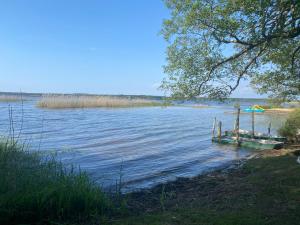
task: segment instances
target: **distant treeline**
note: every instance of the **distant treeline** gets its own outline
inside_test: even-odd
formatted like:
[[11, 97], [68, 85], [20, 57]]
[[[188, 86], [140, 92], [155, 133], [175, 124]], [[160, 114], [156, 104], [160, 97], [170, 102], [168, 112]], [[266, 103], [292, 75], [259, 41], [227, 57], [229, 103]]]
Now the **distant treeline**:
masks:
[[[171, 97], [162, 96], [148, 95], [127, 95], [121, 94], [117, 95], [99, 94], [78, 93], [70, 93], [66, 94], [56, 93], [33, 93], [13, 92], [0, 92], [0, 95], [22, 95], [28, 97], [41, 97], [44, 95], [55, 95], [76, 96], [96, 96], [103, 97], [101, 96], [116, 97], [134, 99], [139, 99], [160, 100], [173, 100], [184, 101], [188, 100], [198, 102], [196, 101], [202, 102], [200, 101], [215, 100], [204, 97], [200, 97], [189, 99], [175, 99]], [[254, 101], [252, 102], [262, 101], [266, 101], [269, 99], [265, 98], [229, 98], [224, 101], [235, 102], [237, 102], [241, 100]]]
[[111, 97], [116, 97], [134, 99], [142, 99], [159, 100], [163, 100], [167, 98], [163, 96], [141, 95], [121, 95], [123, 94], [117, 95], [110, 95], [102, 94], [104, 95], [98, 94], [79, 93], [69, 93], [65, 94], [57, 93], [34, 93], [16, 92], [0, 92], [0, 95], [8, 95], [12, 96], [13, 95], [17, 96], [22, 95], [25, 97], [41, 97], [44, 95], [55, 95], [74, 96], [96, 96], [100, 97], [104, 96]]

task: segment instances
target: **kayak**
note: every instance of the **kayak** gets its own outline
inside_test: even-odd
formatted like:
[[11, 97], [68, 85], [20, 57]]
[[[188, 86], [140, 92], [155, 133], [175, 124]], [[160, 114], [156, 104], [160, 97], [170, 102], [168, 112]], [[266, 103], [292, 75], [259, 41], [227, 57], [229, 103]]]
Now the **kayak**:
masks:
[[254, 105], [254, 106], [246, 108], [245, 110], [244, 108], [244, 112], [263, 112], [266, 110], [258, 105]]
[[263, 112], [266, 110], [258, 109], [247, 108], [242, 111], [246, 112]]

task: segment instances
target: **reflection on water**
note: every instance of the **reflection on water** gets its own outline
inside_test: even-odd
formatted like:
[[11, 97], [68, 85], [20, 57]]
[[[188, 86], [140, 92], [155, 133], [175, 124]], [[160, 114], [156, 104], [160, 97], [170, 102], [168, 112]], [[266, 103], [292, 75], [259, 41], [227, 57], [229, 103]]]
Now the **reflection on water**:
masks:
[[[181, 176], [193, 176], [205, 171], [221, 166], [235, 159], [251, 154], [251, 150], [241, 149], [236, 149], [232, 146], [221, 146], [210, 142], [213, 117], [223, 121], [223, 129], [232, 129], [235, 115], [223, 112], [234, 110], [232, 106], [223, 104], [208, 108], [176, 107], [163, 108], [159, 107], [145, 108], [113, 109], [76, 109], [54, 110], [40, 109], [35, 107], [35, 100], [24, 102], [22, 140], [29, 144], [32, 151], [39, 150], [46, 153], [55, 152], [64, 163], [78, 165], [89, 173], [98, 182], [105, 186], [115, 183], [120, 175], [120, 169], [123, 164], [122, 172], [126, 191], [135, 188], [143, 188]], [[275, 116], [261, 114], [256, 116], [256, 130], [266, 132], [269, 121], [272, 122], [273, 134], [286, 118], [282, 116]], [[9, 125], [8, 116], [8, 103], [0, 103], [0, 134], [8, 134]], [[22, 118], [21, 103], [12, 103], [15, 131], [19, 131]], [[251, 125], [251, 116], [247, 114], [241, 114], [241, 129], [249, 129]]]

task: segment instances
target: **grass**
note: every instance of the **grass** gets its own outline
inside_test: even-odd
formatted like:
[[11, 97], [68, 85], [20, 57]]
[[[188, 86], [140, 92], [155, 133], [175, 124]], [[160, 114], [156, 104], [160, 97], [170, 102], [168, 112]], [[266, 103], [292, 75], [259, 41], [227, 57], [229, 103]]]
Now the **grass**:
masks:
[[[190, 224], [199, 225], [237, 225], [291, 225], [298, 224], [300, 220], [300, 181], [299, 177], [300, 171], [300, 165], [296, 163], [296, 157], [291, 155], [256, 159], [249, 160], [241, 169], [231, 170], [227, 172], [213, 172], [208, 175], [204, 175], [191, 179], [183, 179], [163, 185], [160, 185], [150, 190], [140, 193], [133, 193], [128, 196], [128, 204], [132, 214], [128, 217], [124, 217], [113, 222], [114, 225], [142, 225], [146, 224], [155, 225], [163, 225], [167, 224], [178, 225]], [[163, 208], [161, 202], [162, 196], [162, 192], [164, 197]]]
[[68, 108], [88, 108], [105, 107], [109, 108], [128, 107], [138, 107], [159, 106], [166, 106], [166, 104], [162, 102], [158, 101], [143, 99], [134, 99], [123, 97], [101, 96], [87, 96], [65, 95], [47, 95], [42, 97], [40, 101], [37, 104], [38, 107], [45, 108], [59, 109]]
[[19, 95], [0, 95], [0, 102], [14, 102], [21, 101], [23, 100], [21, 96]]
[[44, 224], [52, 222], [64, 222], [68, 221], [74, 223], [82, 221], [94, 221], [98, 223], [111, 215], [116, 210], [110, 198], [97, 186], [93, 184], [85, 173], [71, 169], [67, 169], [53, 158], [44, 159], [38, 153], [30, 153], [21, 149], [18, 145], [2, 142], [0, 144], [0, 224]]

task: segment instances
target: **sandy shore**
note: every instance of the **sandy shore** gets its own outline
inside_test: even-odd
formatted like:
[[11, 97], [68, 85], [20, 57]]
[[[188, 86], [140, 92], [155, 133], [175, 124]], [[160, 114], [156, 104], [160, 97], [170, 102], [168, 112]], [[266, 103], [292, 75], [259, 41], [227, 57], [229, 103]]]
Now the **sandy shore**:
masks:
[[265, 112], [268, 113], [275, 113], [273, 112], [278, 113], [276, 112], [283, 113], [289, 113], [295, 111], [295, 108], [274, 108], [270, 109], [266, 109]]
[[[255, 115], [274, 114], [272, 115], [284, 114], [288, 114], [296, 110], [298, 108], [274, 108], [270, 109], [265, 109], [265, 112], [259, 113], [255, 113]], [[237, 114], [237, 112], [235, 111], [227, 111], [224, 113], [229, 114]], [[242, 111], [239, 113], [244, 114], [250, 114], [252, 113]]]

